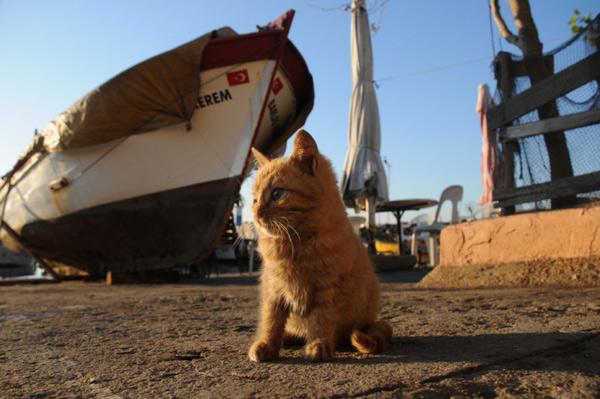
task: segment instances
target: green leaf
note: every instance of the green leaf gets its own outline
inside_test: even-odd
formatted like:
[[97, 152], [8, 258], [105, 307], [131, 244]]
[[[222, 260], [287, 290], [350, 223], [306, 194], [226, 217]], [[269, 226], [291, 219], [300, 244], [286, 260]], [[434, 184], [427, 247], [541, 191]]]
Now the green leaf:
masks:
[[576, 16], [572, 16], [569, 21], [569, 25], [572, 27], [576, 24], [577, 20], [577, 17]]

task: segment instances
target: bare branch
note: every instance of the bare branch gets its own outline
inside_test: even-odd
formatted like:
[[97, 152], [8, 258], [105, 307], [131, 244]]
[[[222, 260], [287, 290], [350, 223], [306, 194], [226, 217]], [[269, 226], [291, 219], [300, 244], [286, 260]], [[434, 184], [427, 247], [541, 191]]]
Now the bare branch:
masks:
[[499, 7], [498, 0], [490, 0], [490, 6], [494, 20], [502, 37], [510, 43], [517, 45], [519, 40], [517, 36], [510, 31], [500, 13], [500, 9]]
[[525, 57], [541, 57], [543, 47], [539, 39], [537, 29], [532, 17], [529, 2], [529, 0], [508, 0], [514, 20], [518, 35], [518, 42], [517, 46], [521, 49]]

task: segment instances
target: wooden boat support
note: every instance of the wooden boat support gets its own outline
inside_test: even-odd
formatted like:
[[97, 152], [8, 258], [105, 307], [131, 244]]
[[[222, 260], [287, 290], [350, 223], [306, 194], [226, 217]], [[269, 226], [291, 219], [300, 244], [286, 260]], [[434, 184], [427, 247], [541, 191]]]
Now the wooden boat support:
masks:
[[35, 259], [44, 270], [55, 280], [60, 281], [61, 278], [44, 259], [36, 255], [10, 226], [3, 221], [0, 220], [0, 228], [5, 230], [11, 237], [15, 241], [20, 245], [22, 250], [28, 255]]

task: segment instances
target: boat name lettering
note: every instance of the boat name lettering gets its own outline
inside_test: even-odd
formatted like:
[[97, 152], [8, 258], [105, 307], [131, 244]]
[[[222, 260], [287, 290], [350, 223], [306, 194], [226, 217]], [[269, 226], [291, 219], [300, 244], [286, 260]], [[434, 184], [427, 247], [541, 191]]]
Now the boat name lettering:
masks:
[[274, 127], [278, 124], [280, 117], [279, 113], [275, 99], [271, 99], [268, 104], [269, 114], [270, 116], [271, 126]]
[[214, 105], [224, 102], [229, 101], [233, 99], [231, 94], [228, 89], [218, 91], [204, 95], [200, 95], [197, 99], [196, 108], [203, 108]]

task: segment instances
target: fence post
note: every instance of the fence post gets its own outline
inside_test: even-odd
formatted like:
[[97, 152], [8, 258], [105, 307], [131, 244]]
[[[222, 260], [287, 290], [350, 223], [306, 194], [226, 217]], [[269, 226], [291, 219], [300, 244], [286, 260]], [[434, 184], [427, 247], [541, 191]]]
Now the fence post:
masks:
[[[503, 180], [495, 187], [505, 190], [515, 188], [514, 171], [514, 155], [517, 150], [517, 143], [513, 141], [503, 143], [502, 162], [503, 167], [501, 176]], [[511, 64], [512, 62], [510, 54], [506, 52], [498, 52], [499, 85], [502, 96], [502, 101], [505, 102], [512, 97], [513, 83], [513, 77], [511, 71]], [[509, 215], [515, 213], [515, 206], [511, 205], [502, 208], [501, 215]]]

